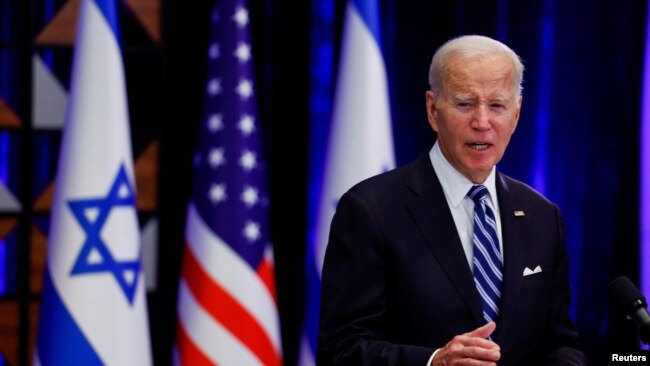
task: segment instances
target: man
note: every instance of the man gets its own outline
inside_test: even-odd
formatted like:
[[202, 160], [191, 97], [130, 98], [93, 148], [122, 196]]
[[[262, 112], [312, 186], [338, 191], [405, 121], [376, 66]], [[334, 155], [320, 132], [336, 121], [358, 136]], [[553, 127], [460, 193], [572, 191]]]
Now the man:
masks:
[[356, 185], [341, 198], [333, 220], [323, 270], [318, 361], [320, 365], [568, 365], [585, 365], [584, 356], [579, 348], [577, 332], [568, 316], [570, 293], [563, 221], [557, 207], [529, 187], [496, 171], [495, 166], [500, 160], [518, 123], [522, 99], [523, 66], [518, 56], [504, 44], [484, 36], [463, 36], [447, 42], [433, 56], [429, 78], [431, 89], [425, 93], [428, 121], [438, 138], [430, 151], [409, 164]]

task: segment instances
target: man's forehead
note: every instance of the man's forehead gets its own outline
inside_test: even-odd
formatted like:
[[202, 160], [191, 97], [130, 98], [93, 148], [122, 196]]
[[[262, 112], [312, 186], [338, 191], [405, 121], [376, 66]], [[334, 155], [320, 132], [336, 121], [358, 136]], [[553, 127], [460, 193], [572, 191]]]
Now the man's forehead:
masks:
[[457, 72], [450, 72], [446, 73], [442, 81], [443, 91], [452, 96], [465, 97], [472, 97], [480, 94], [494, 98], [500, 98], [507, 99], [512, 97], [516, 92], [516, 85], [514, 71], [505, 67], [503, 68], [494, 68], [483, 70], [480, 73], [473, 70], [464, 69]]
[[487, 99], [491, 101], [500, 101], [505, 102], [511, 99], [509, 96], [503, 93], [498, 92], [485, 96], [479, 96], [478, 94], [469, 92], [460, 92], [456, 93], [452, 93], [451, 96], [454, 100], [461, 101], [468, 100]]
[[508, 56], [501, 54], [494, 55], [463, 57], [455, 57], [448, 60], [444, 75], [453, 78], [471, 78], [479, 72], [486, 72], [494, 76], [495, 79], [515, 77], [515, 66], [513, 62]]
[[514, 82], [515, 78], [514, 71], [506, 67], [489, 67], [481, 70], [457, 67], [444, 75], [443, 81], [451, 85], [464, 86], [492, 84], [500, 84], [505, 82], [509, 83]]

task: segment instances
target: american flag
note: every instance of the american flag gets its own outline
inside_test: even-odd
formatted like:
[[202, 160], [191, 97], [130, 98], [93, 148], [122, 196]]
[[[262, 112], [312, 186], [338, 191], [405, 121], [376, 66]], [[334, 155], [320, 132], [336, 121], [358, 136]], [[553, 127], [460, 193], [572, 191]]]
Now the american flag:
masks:
[[212, 15], [212, 41], [208, 50], [209, 71], [206, 84], [205, 111], [201, 123], [199, 143], [195, 157], [195, 174], [193, 192], [187, 215], [184, 256], [179, 288], [177, 318], [176, 364], [191, 365], [217, 364], [222, 365], [282, 365], [282, 356], [274, 278], [273, 255], [268, 233], [268, 197], [266, 189], [259, 122], [257, 118], [248, 12], [245, 0], [227, 0], [217, 2]]

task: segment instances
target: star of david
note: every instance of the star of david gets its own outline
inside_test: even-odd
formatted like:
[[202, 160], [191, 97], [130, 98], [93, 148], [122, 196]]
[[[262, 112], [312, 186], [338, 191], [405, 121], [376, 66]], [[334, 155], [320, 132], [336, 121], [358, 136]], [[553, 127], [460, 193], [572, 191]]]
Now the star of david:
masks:
[[132, 260], [117, 261], [100, 235], [112, 209], [117, 207], [124, 206], [135, 209], [135, 196], [133, 188], [128, 179], [124, 166], [122, 164], [106, 197], [102, 197], [67, 201], [74, 216], [85, 233], [86, 238], [71, 271], [71, 275], [97, 274], [107, 272], [113, 276], [131, 304], [135, 294], [140, 266], [139, 257]]

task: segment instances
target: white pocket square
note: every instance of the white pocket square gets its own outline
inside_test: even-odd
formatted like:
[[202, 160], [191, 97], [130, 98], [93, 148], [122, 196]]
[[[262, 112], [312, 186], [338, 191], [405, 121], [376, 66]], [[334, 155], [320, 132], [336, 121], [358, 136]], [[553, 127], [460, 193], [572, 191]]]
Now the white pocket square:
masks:
[[524, 271], [523, 272], [523, 276], [527, 276], [532, 275], [537, 273], [541, 273], [542, 271], [541, 267], [538, 265], [532, 271], [529, 267], [525, 267]]

